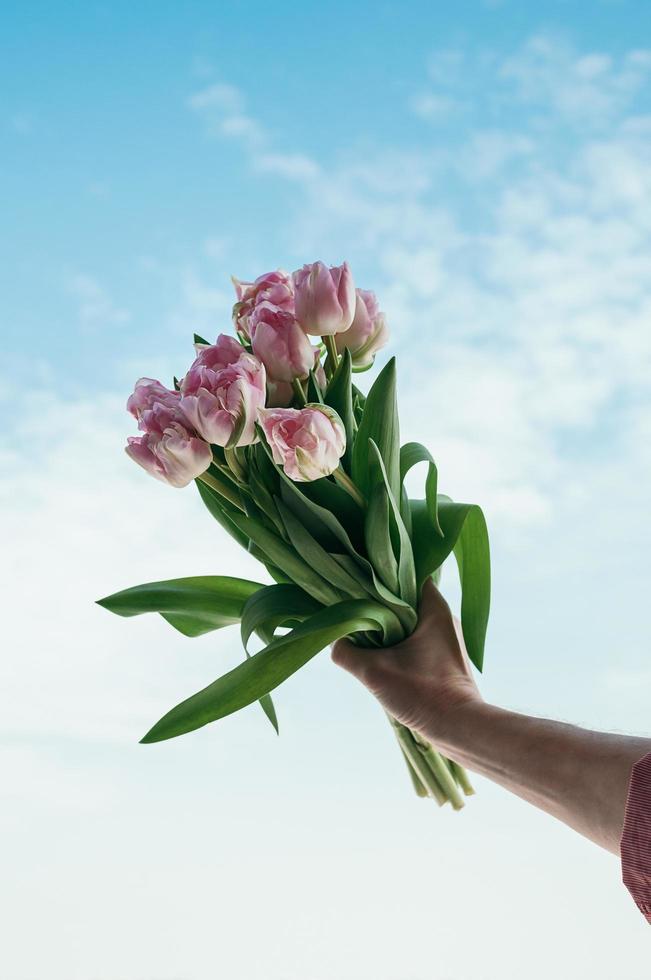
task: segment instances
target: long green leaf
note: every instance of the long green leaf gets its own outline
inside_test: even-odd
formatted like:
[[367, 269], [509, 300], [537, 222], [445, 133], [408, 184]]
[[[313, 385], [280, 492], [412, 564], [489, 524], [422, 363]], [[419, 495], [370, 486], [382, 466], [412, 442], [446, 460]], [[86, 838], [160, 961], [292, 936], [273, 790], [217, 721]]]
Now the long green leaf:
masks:
[[480, 671], [483, 664], [485, 638], [490, 606], [490, 557], [488, 537], [485, 520], [481, 509], [476, 505], [456, 503], [442, 495], [438, 497], [438, 513], [443, 535], [442, 539], [435, 533], [426, 501], [420, 500], [411, 501], [413, 528], [412, 540], [417, 570], [417, 579], [419, 588], [426, 578], [441, 567], [446, 558], [454, 551], [459, 567], [462, 591], [461, 619], [464, 637], [470, 658]]
[[145, 743], [161, 741], [192, 731], [241, 709], [269, 693], [311, 659], [321, 650], [340, 637], [362, 630], [377, 630], [383, 632], [393, 615], [389, 610], [375, 603], [358, 600], [347, 600], [315, 613], [287, 635], [274, 639], [267, 647], [167, 713], [141, 740]]
[[221, 525], [243, 548], [247, 549], [248, 545], [248, 539], [234, 523], [229, 515], [236, 512], [236, 509], [231, 507], [217, 492], [197, 479], [195, 482], [200, 496], [206, 507], [212, 515]]
[[371, 488], [368, 499], [364, 525], [366, 549], [372, 564], [377, 574], [391, 592], [398, 595], [399, 589], [398, 562], [394, 554], [390, 530], [390, 505], [387, 492], [383, 482]]
[[458, 565], [462, 591], [461, 620], [465, 644], [470, 658], [480, 671], [483, 665], [485, 639], [490, 609], [491, 581], [489, 540], [484, 514], [478, 506], [474, 506], [469, 509], [454, 548], [454, 553]]
[[414, 557], [410, 538], [401, 516], [398, 502], [390, 486], [384, 462], [379, 449], [373, 439], [369, 439], [369, 468], [377, 467], [381, 475], [382, 485], [386, 494], [390, 507], [393, 524], [397, 531], [399, 547], [398, 566], [399, 595], [411, 606], [416, 606], [418, 598]]
[[173, 626], [187, 636], [194, 637], [240, 621], [244, 606], [248, 598], [264, 587], [261, 583], [225, 576], [197, 576], [138, 585], [98, 600], [99, 605], [118, 615], [129, 617], [149, 612], [158, 612]]
[[304, 560], [313, 568], [319, 568], [319, 574], [334, 587], [342, 592], [344, 596], [351, 598], [366, 598], [367, 596], [364, 589], [357, 580], [338, 564], [331, 554], [326, 551], [309, 533], [301, 523], [282, 502], [278, 500], [278, 509], [291, 543]]
[[361, 422], [354, 443], [351, 464], [352, 479], [364, 496], [368, 498], [371, 488], [371, 474], [369, 470], [369, 440], [373, 440], [377, 445], [386, 469], [389, 486], [396, 500], [400, 500], [399, 439], [399, 425], [396, 395], [396, 375], [395, 358], [392, 358], [377, 377], [367, 397]]
[[244, 606], [241, 619], [241, 635], [243, 646], [247, 650], [250, 637], [255, 632], [273, 637], [274, 630], [292, 620], [301, 621], [324, 607], [297, 585], [278, 584], [259, 589]]
[[352, 374], [352, 363], [350, 351], [346, 348], [324, 396], [324, 401], [338, 413], [344, 424], [346, 435], [346, 450], [342, 460], [343, 467], [348, 471], [351, 456], [355, 426], [353, 411], [351, 378]]
[[293, 547], [282, 540], [279, 536], [256, 520], [237, 513], [232, 520], [248, 538], [264, 552], [272, 564], [277, 567], [319, 601], [326, 604], [338, 602], [342, 595], [328, 583], [320, 574], [298, 555]]
[[437, 488], [438, 479], [437, 470], [434, 460], [427, 448], [418, 442], [410, 442], [401, 447], [400, 454], [400, 480], [403, 485], [408, 471], [419, 462], [428, 462], [428, 468], [425, 487], [427, 504], [431, 521], [437, 533], [442, 536], [443, 533], [438, 519]]

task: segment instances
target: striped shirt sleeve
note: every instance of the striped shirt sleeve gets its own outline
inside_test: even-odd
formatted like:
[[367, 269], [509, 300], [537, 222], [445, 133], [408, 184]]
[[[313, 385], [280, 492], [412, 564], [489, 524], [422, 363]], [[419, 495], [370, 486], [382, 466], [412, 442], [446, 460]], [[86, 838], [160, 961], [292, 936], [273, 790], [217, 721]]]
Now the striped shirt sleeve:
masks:
[[620, 845], [623, 881], [643, 915], [651, 924], [651, 753], [634, 765], [631, 774], [622, 835]]

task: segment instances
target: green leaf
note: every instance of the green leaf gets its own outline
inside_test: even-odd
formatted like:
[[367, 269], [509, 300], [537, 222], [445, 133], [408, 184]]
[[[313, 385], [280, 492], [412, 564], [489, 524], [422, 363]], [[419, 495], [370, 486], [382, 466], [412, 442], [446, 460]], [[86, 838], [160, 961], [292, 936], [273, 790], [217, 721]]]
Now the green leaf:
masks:
[[410, 442], [401, 447], [400, 454], [400, 481], [402, 485], [408, 472], [418, 462], [428, 462], [428, 468], [425, 487], [427, 504], [429, 509], [430, 519], [437, 533], [442, 536], [442, 532], [438, 518], [437, 491], [437, 485], [438, 481], [437, 470], [434, 460], [427, 448], [418, 442]]
[[338, 563], [352, 574], [359, 576], [361, 582], [372, 599], [379, 601], [393, 611], [400, 625], [400, 629], [396, 629], [391, 635], [385, 637], [385, 645], [393, 645], [412, 633], [417, 624], [418, 619], [416, 610], [397, 595], [389, 590], [380, 579], [371, 563], [361, 558], [354, 559], [351, 555], [332, 555]]
[[168, 712], [143, 738], [141, 742], [150, 743], [165, 740], [197, 729], [226, 716], [258, 700], [275, 688], [304, 665], [325, 647], [339, 638], [363, 630], [384, 632], [393, 617], [391, 612], [378, 604], [361, 600], [347, 600], [315, 613], [287, 635], [274, 639], [268, 646]]
[[324, 404], [323, 394], [320, 386], [316, 378], [314, 371], [311, 370], [308, 375], [307, 394], [307, 399], [308, 403]]
[[199, 344], [210, 345], [209, 341], [206, 340], [201, 336], [194, 332], [193, 339], [193, 344]]
[[[308, 483], [297, 484], [288, 477], [280, 466], [274, 464], [282, 485], [289, 492], [281, 494], [284, 501], [293, 511], [292, 496], [298, 503], [298, 518], [306, 524], [313, 536], [319, 540], [320, 536], [314, 527], [314, 517], [338, 541], [342, 544], [346, 550], [355, 555], [356, 550], [347, 531], [337, 517], [346, 507], [349, 515], [354, 509], [357, 527], [361, 524], [362, 513], [348, 493], [329, 480], [324, 479]], [[270, 459], [272, 459], [271, 452], [266, 442], [263, 431], [259, 428], [260, 438]], [[306, 510], [311, 516], [306, 519]]]
[[369, 439], [369, 468], [372, 472], [375, 467], [379, 468], [382, 484], [377, 482], [377, 477], [373, 477], [374, 484], [383, 488], [387, 497], [394, 526], [397, 531], [399, 547], [398, 560], [398, 592], [401, 598], [412, 606], [416, 606], [418, 598], [414, 557], [410, 538], [400, 513], [400, 509], [396, 498], [389, 484], [384, 462], [379, 449], [373, 439]]
[[390, 591], [396, 594], [399, 592], [398, 564], [393, 549], [390, 530], [390, 505], [387, 492], [384, 484], [378, 484], [371, 489], [368, 500], [364, 526], [366, 549], [376, 573]]
[[249, 542], [248, 553], [262, 564], [267, 570], [274, 581], [280, 584], [293, 584], [291, 579], [283, 572], [271, 563], [264, 552], [256, 546], [253, 542]]
[[240, 621], [246, 600], [264, 586], [260, 583], [226, 576], [197, 576], [143, 584], [119, 592], [97, 601], [99, 605], [118, 615], [129, 617], [149, 612], [158, 612], [173, 626], [185, 635], [194, 637]]
[[278, 735], [279, 733], [279, 726], [274, 703], [270, 694], [265, 694], [259, 699], [259, 703], [263, 711], [275, 730]]
[[195, 480], [200, 497], [211, 514], [221, 525], [243, 548], [247, 549], [249, 540], [233, 522], [229, 515], [237, 511], [218, 493], [199, 480]]
[[471, 506], [468, 511], [453, 551], [458, 565], [462, 591], [461, 618], [464, 639], [470, 659], [478, 669], [482, 669], [483, 663], [485, 639], [490, 609], [491, 578], [489, 541], [485, 518], [479, 506]]
[[420, 500], [411, 501], [413, 528], [412, 541], [416, 563], [418, 587], [422, 586], [425, 579], [439, 568], [450, 554], [454, 551], [459, 568], [462, 592], [461, 622], [469, 657], [478, 669], [482, 669], [485, 638], [490, 606], [490, 555], [487, 529], [482, 510], [476, 505], [456, 503], [442, 495], [438, 496], [438, 513], [443, 536], [439, 537], [435, 532], [426, 501]]
[[303, 525], [285, 505], [279, 500], [277, 505], [291, 544], [301, 556], [311, 567], [319, 570], [319, 574], [344, 595], [351, 598], [366, 598], [367, 594], [356, 578], [351, 575], [337, 563], [333, 557], [313, 538]]
[[268, 635], [272, 637], [275, 630], [292, 620], [302, 621], [310, 615], [324, 607], [297, 585], [276, 584], [263, 588], [253, 595], [243, 608], [241, 620], [241, 637], [244, 648], [248, 650], [248, 643], [252, 634], [257, 631], [260, 635]]
[[352, 363], [350, 351], [346, 348], [340, 360], [337, 368], [329, 384], [324, 397], [325, 403], [336, 411], [343, 422], [346, 434], [346, 450], [342, 460], [345, 469], [348, 470], [352, 451], [355, 427], [353, 411], [351, 379]]
[[370, 495], [371, 485], [371, 474], [369, 470], [369, 440], [373, 440], [378, 448], [386, 469], [388, 484], [396, 500], [400, 500], [399, 439], [399, 423], [396, 396], [396, 375], [395, 358], [391, 358], [374, 383], [367, 397], [361, 422], [355, 439], [352, 453], [351, 470], [352, 479], [367, 499]]
[[298, 584], [319, 601], [327, 604], [339, 602], [341, 594], [335, 589], [312, 567], [297, 554], [294, 548], [260, 522], [254, 519], [241, 514], [237, 514], [231, 519], [249, 539], [263, 551], [270, 561], [293, 581]]

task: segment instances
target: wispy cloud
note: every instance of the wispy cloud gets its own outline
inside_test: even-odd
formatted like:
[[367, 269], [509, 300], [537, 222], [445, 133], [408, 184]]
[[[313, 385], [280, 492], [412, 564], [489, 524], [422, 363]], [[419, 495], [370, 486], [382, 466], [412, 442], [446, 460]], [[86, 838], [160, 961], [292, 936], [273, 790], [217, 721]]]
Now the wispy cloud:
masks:
[[95, 277], [82, 273], [75, 273], [67, 277], [65, 285], [68, 293], [76, 301], [78, 318], [82, 327], [91, 330], [104, 326], [124, 324], [130, 320], [131, 314], [128, 309], [115, 303], [108, 291]]
[[281, 152], [275, 147], [273, 138], [264, 125], [247, 111], [245, 96], [237, 87], [224, 83], [215, 83], [191, 95], [188, 100], [188, 107], [202, 118], [209, 133], [232, 139], [240, 143], [249, 154], [252, 167], [261, 172], [272, 174], [300, 183], [314, 179], [321, 172], [318, 163], [301, 152]]
[[[567, 41], [540, 34], [509, 55], [444, 51], [431, 59], [429, 78], [446, 99], [474, 105], [485, 97], [477, 78], [496, 99], [493, 115], [439, 146], [395, 149], [377, 145], [369, 162], [369, 148], [311, 172], [286, 226], [288, 243], [298, 252], [341, 256], [342, 244], [362, 279], [370, 267], [377, 287], [401, 346], [402, 402], [407, 434], [435, 443], [448, 488], [487, 501], [494, 516], [512, 525], [548, 518], [557, 493], [572, 493], [583, 466], [590, 470], [595, 439], [604, 453], [616, 451], [607, 441], [620, 438], [613, 417], [632, 421], [650, 409], [647, 380], [651, 356], [651, 125], [639, 113], [635, 98], [645, 84], [651, 64], [649, 52], [633, 51], [618, 58], [576, 51]], [[581, 125], [552, 137], [537, 122], [543, 108], [552, 124], [581, 116]], [[644, 446], [627, 447], [641, 461], [648, 454]], [[505, 116], [504, 105], [522, 108]]]
[[540, 34], [532, 38], [516, 53], [502, 64], [500, 76], [513, 85], [513, 96], [531, 105], [557, 114], [561, 117], [586, 122], [603, 121], [626, 108], [629, 101], [648, 83], [651, 72], [651, 50], [643, 49], [630, 51], [619, 58], [602, 52], [579, 53], [565, 39], [547, 34]]

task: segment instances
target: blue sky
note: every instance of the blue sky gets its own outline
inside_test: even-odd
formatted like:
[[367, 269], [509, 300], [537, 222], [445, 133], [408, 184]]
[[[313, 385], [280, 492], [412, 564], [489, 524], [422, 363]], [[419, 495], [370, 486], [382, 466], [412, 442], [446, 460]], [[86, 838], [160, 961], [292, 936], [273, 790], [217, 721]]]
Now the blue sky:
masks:
[[2, 12], [0, 310], [5, 360], [2, 443], [3, 591], [11, 611], [0, 669], [0, 826], [14, 843], [0, 902], [9, 937], [0, 953], [0, 973], [14, 980], [204, 980], [219, 971], [233, 980], [386, 980], [520, 978], [523, 957], [537, 950], [528, 977], [643, 978], [646, 928], [619, 883], [615, 860], [485, 783], [460, 817], [412, 800], [395, 747], [375, 705], [323, 656], [277, 693], [283, 735], [277, 741], [253, 709], [174, 743], [144, 748], [136, 740], [168, 708], [242, 656], [234, 630], [188, 642], [154, 619], [124, 623], [92, 605], [93, 598], [141, 580], [224, 571], [256, 578], [259, 569], [213, 528], [192, 492], [178, 493], [149, 480], [126, 459], [121, 448], [132, 427], [123, 405], [135, 377], [181, 375], [190, 360], [192, 331], [212, 336], [229, 327], [230, 273], [246, 278], [278, 265], [291, 269], [316, 258], [350, 261], [359, 284], [377, 290], [398, 356], [402, 434], [426, 442], [438, 461], [442, 490], [484, 505], [492, 537], [495, 589], [483, 689], [503, 705], [596, 727], [650, 733], [647, 600], [649, 531], [651, 300], [651, 18], [647, 3], [579, 2], [332, 5], [31, 3]]

